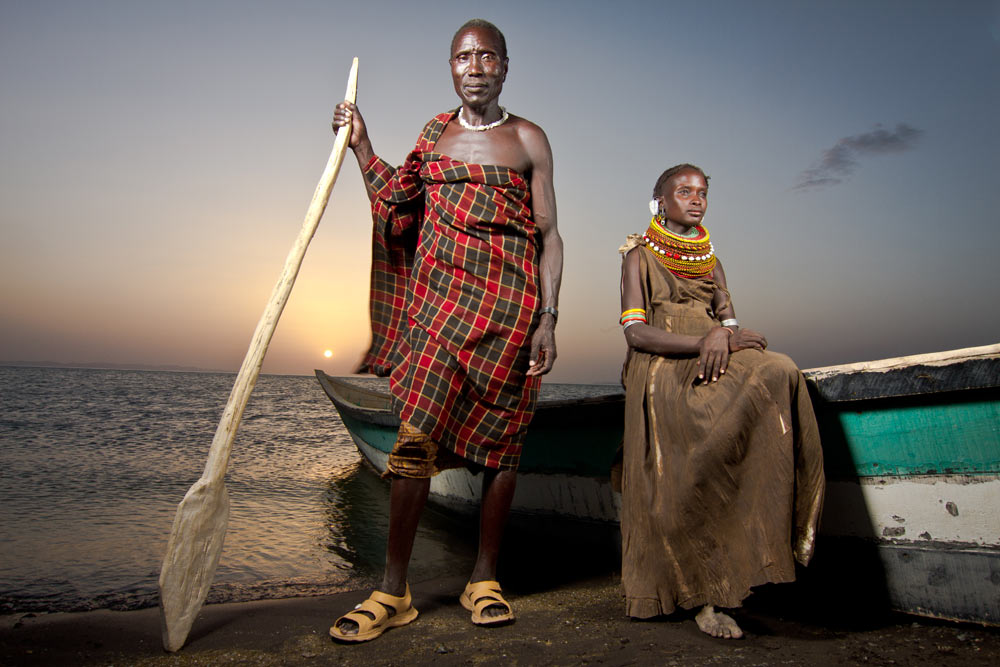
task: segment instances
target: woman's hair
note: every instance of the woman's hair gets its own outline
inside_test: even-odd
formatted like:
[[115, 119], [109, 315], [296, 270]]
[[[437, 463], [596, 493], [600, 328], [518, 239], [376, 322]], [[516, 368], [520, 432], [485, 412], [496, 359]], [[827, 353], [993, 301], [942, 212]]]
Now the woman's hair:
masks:
[[707, 185], [710, 177], [699, 167], [695, 165], [687, 163], [682, 163], [669, 168], [660, 175], [655, 184], [653, 191], [653, 198], [660, 196], [663, 185], [673, 176], [684, 171], [694, 171], [699, 173], [705, 180]]

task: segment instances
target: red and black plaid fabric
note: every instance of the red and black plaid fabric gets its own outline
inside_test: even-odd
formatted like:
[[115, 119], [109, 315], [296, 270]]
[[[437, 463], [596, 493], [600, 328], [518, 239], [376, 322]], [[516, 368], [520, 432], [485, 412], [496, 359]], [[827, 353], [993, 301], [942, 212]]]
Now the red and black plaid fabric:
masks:
[[364, 174], [375, 189], [373, 259], [371, 290], [372, 345], [362, 367], [381, 375], [390, 374], [394, 409], [400, 417], [465, 459], [496, 469], [516, 469], [527, 425], [533, 413], [540, 379], [527, 377], [531, 336], [539, 303], [537, 283], [537, 250], [528, 183], [515, 171], [503, 166], [467, 164], [432, 151], [438, 138], [457, 110], [436, 115], [426, 126], [414, 150], [398, 170], [376, 157], [367, 167]]

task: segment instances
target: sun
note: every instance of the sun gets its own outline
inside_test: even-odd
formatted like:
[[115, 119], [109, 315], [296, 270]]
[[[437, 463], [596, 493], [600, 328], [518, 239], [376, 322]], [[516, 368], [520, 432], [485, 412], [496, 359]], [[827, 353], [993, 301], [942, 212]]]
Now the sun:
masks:
[[328, 359], [332, 357], [334, 355], [333, 354], [332, 350], [328, 349], [323, 352], [323, 356]]

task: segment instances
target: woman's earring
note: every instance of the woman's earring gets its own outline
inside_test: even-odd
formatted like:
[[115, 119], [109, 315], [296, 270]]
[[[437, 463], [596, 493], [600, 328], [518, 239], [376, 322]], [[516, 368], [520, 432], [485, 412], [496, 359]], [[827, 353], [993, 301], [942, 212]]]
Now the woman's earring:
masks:
[[649, 205], [649, 209], [651, 214], [655, 216], [659, 213], [659, 208], [660, 206], [658, 200], [654, 198], [650, 200]]

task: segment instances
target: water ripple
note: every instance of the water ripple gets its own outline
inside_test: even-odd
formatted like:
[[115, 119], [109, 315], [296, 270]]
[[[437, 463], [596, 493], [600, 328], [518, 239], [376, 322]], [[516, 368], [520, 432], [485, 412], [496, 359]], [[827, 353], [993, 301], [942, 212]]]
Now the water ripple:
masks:
[[[127, 609], [157, 604], [156, 580], [178, 501], [201, 473], [214, 432], [235, 378], [233, 374], [1, 367], [0, 372], [0, 556], [0, 611], [66, 611], [98, 608]], [[250, 401], [235, 442], [227, 479], [232, 504], [229, 530], [209, 602], [316, 594], [372, 584], [383, 561], [388, 488], [365, 467], [333, 408], [312, 377], [262, 375]], [[421, 540], [434, 562], [449, 538], [433, 528], [423, 531]]]

